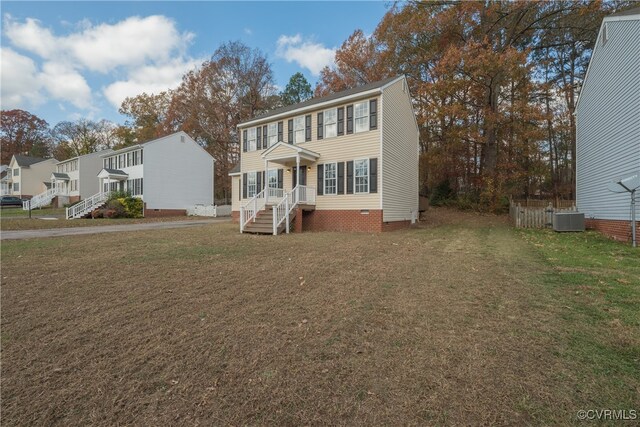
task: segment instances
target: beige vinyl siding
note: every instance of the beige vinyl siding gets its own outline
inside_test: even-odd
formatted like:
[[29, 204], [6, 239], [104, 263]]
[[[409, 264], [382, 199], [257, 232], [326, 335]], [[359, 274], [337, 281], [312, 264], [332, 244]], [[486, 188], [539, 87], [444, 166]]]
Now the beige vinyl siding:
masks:
[[382, 102], [380, 106], [383, 137], [382, 146], [382, 185], [381, 189], [382, 193], [383, 221], [412, 220], [412, 212], [418, 212], [418, 134], [409, 92], [403, 90], [404, 80], [400, 80], [383, 90]]
[[242, 194], [237, 191], [241, 190], [239, 186], [241, 181], [239, 176], [233, 176], [231, 177], [232, 185], [232, 201], [231, 205], [232, 207], [232, 211], [239, 211], [241, 206], [241, 203], [239, 199], [239, 194]]
[[[307, 185], [311, 187], [317, 187], [317, 165], [332, 162], [345, 162], [365, 158], [378, 158], [378, 193], [360, 194], [346, 194], [346, 163], [345, 167], [345, 195], [317, 196], [316, 209], [341, 210], [380, 209], [381, 168], [380, 159], [380, 124], [376, 130], [358, 133], [346, 134], [346, 106], [365, 100], [378, 99], [378, 110], [380, 110], [380, 98], [373, 96], [366, 97], [343, 104], [339, 104], [332, 108], [345, 107], [344, 135], [320, 140], [317, 139], [317, 113], [330, 108], [319, 109], [303, 115], [311, 114], [311, 141], [295, 145], [321, 155], [316, 162], [309, 162], [301, 159], [301, 165], [309, 165], [311, 169], [307, 171]], [[266, 149], [241, 153], [241, 169], [242, 173], [265, 170], [262, 155]], [[269, 163], [269, 169], [283, 169], [284, 190], [289, 192], [292, 188], [292, 178], [291, 167], [295, 165], [295, 160], [286, 165], [278, 164], [274, 162]], [[294, 113], [290, 116], [270, 123], [283, 122], [283, 140], [287, 143], [288, 133], [288, 120], [301, 115]], [[278, 157], [284, 153], [288, 153], [295, 158], [295, 151], [280, 147], [274, 156]], [[380, 123], [380, 112], [378, 112], [378, 123]], [[234, 185], [233, 191], [239, 191]], [[240, 136], [244, 128], [240, 128]], [[234, 200], [238, 197], [234, 192]]]

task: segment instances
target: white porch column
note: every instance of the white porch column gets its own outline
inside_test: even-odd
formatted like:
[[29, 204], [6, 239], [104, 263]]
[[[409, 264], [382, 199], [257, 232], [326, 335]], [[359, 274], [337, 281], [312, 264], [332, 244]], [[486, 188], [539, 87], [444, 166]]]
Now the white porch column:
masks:
[[263, 183], [265, 187], [265, 207], [268, 203], [269, 193], [268, 179], [269, 181], [268, 165], [268, 161], [265, 157], [265, 182]]
[[299, 204], [300, 199], [299, 196], [300, 189], [299, 191], [300, 172], [301, 174], [300, 167], [300, 155], [301, 154], [297, 153], [296, 158], [296, 181], [295, 185], [296, 191], [296, 200]]

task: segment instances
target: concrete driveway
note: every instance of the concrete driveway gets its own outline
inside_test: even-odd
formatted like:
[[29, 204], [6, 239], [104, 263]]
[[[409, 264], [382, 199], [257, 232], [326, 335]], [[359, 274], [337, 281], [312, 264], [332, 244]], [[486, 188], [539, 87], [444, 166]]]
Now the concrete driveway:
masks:
[[4, 231], [0, 233], [0, 240], [10, 240], [51, 237], [81, 235], [105, 233], [123, 231], [139, 231], [160, 229], [183, 228], [206, 225], [216, 223], [224, 223], [232, 221], [229, 217], [224, 217], [220, 218], [211, 218], [199, 220], [184, 220], [130, 224], [80, 227], [49, 229], [20, 230]]

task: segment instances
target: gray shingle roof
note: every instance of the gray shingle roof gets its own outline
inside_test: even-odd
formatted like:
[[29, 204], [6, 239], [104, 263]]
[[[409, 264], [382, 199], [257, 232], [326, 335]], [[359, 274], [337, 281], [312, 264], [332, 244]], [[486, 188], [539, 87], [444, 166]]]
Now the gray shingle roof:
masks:
[[46, 160], [48, 159], [43, 158], [20, 155], [16, 154], [14, 156], [19, 167], [26, 167]]
[[64, 179], [68, 180], [70, 179], [69, 175], [65, 173], [53, 172], [52, 175], [54, 178], [59, 179]]
[[374, 82], [328, 95], [323, 97], [313, 98], [303, 102], [283, 107], [269, 112], [246, 121], [239, 124], [240, 127], [245, 123], [263, 119], [302, 108], [329, 101], [336, 100], [340, 98], [383, 87], [383, 86], [396, 79], [401, 76], [395, 76], [380, 81]]
[[117, 175], [121, 175], [126, 176], [129, 175], [125, 172], [121, 170], [112, 169], [106, 168], [103, 169], [106, 171], [110, 174]]

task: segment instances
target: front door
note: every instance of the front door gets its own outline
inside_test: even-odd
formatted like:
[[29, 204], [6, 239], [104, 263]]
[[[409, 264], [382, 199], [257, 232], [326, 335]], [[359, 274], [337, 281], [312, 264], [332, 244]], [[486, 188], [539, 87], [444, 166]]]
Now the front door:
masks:
[[[307, 167], [305, 166], [301, 166], [300, 169], [300, 176], [299, 185], [307, 186], [306, 185]], [[292, 188], [295, 188], [296, 185], [297, 169], [298, 168], [294, 167], [292, 169], [293, 173], [292, 174]]]

